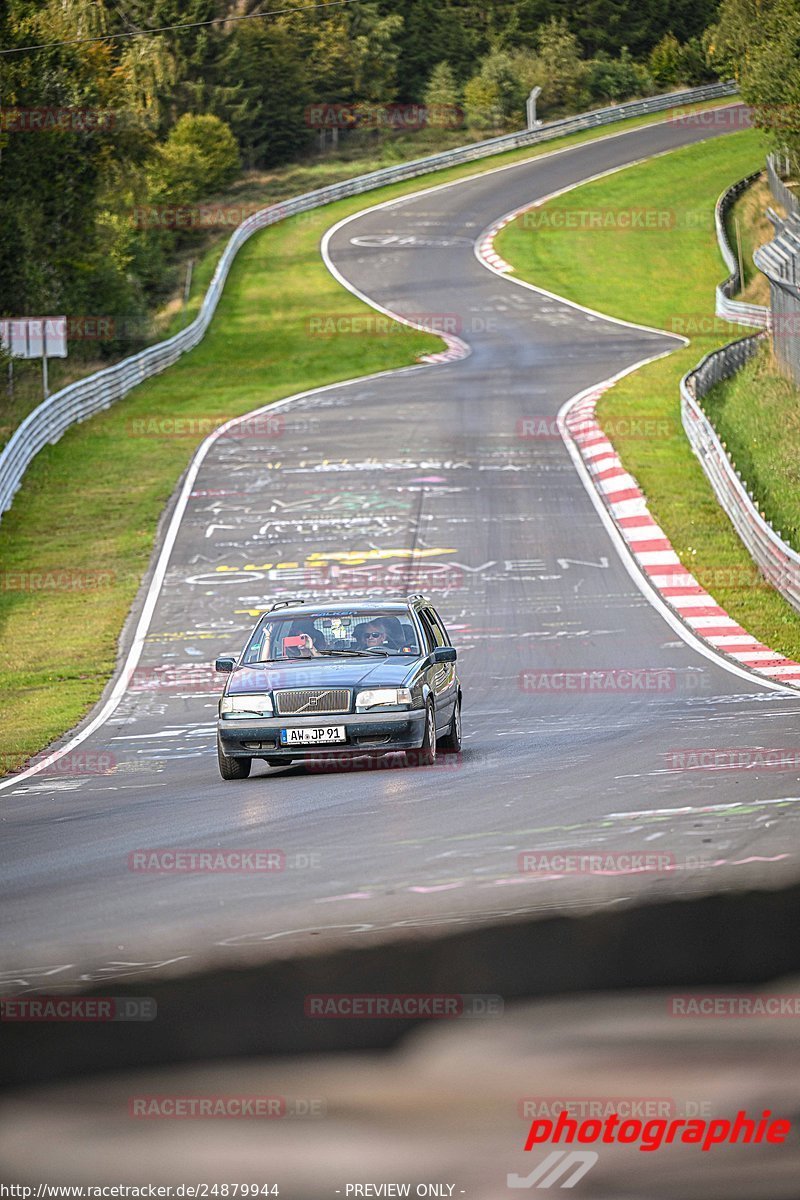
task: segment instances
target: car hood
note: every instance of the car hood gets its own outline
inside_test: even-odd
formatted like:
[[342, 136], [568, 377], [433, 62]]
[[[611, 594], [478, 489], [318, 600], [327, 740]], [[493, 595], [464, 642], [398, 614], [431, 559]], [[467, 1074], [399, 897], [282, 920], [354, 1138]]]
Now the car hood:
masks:
[[226, 694], [261, 692], [283, 689], [401, 685], [419, 660], [399, 657], [367, 659], [357, 657], [348, 659], [294, 660], [279, 664], [260, 664], [238, 666], [232, 673], [225, 690]]

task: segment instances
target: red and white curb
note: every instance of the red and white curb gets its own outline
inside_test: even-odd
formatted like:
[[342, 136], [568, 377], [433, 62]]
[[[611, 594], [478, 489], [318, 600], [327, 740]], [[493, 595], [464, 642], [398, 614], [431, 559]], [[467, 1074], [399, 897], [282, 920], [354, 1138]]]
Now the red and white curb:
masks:
[[585, 463], [592, 482], [610, 512], [628, 550], [659, 595], [696, 636], [706, 642], [715, 652], [732, 660], [749, 671], [782, 684], [800, 688], [800, 664], [774, 651], [750, 634], [720, 606], [681, 562], [667, 536], [648, 511], [646, 500], [634, 477], [625, 470], [613, 446], [597, 421], [595, 411], [600, 396], [612, 385], [608, 382], [581, 396], [565, 415], [564, 424]]
[[497, 253], [494, 246], [494, 240], [501, 230], [534, 205], [528, 205], [504, 216], [482, 234], [477, 243], [476, 250], [478, 256], [484, 263], [497, 272], [504, 274], [513, 272], [514, 268]]
[[471, 352], [469, 346], [462, 340], [454, 336], [436, 331], [436, 335], [444, 340], [447, 346], [445, 350], [436, 352], [426, 355], [420, 356], [419, 361], [428, 364], [440, 364], [460, 360], [468, 357]]

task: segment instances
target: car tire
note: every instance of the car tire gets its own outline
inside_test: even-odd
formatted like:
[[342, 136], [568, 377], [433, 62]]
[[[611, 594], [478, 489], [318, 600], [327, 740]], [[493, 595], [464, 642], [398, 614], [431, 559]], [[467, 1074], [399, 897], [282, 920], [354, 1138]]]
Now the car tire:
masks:
[[440, 741], [440, 746], [446, 753], [456, 753], [460, 752], [462, 745], [461, 714], [461, 698], [459, 694], [456, 700], [450, 727], [448, 731]]
[[437, 744], [436, 739], [435, 716], [433, 704], [429, 701], [426, 706], [425, 725], [425, 732], [422, 744], [418, 751], [409, 751], [407, 756], [416, 766], [433, 766], [436, 760], [436, 750]]
[[218, 738], [217, 745], [218, 765], [222, 779], [228, 781], [245, 779], [249, 777], [253, 760], [248, 757], [235, 757], [226, 755], [223, 751]]

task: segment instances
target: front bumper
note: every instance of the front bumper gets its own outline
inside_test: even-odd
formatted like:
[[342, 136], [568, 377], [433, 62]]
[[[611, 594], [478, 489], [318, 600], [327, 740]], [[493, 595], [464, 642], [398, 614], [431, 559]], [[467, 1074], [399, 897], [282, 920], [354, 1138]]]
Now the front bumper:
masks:
[[[227, 756], [283, 759], [287, 760], [353, 754], [379, 754], [420, 748], [424, 735], [425, 711], [421, 709], [367, 713], [328, 714], [305, 717], [274, 717], [255, 720], [219, 719], [217, 725], [222, 750]], [[280, 731], [285, 728], [318, 727], [322, 725], [345, 726], [345, 741], [325, 745], [281, 746]]]

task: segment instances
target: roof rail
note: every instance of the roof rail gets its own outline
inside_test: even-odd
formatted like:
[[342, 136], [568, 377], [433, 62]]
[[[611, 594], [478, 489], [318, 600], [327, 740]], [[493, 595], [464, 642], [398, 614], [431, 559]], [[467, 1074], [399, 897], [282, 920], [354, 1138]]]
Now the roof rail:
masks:
[[305, 604], [305, 599], [291, 598], [274, 602], [266, 612], [272, 612], [278, 609], [288, 607]]
[[367, 598], [370, 603], [407, 603], [413, 600], [421, 600], [428, 601], [428, 597], [422, 593], [404, 594], [399, 593], [394, 595], [390, 594]]

